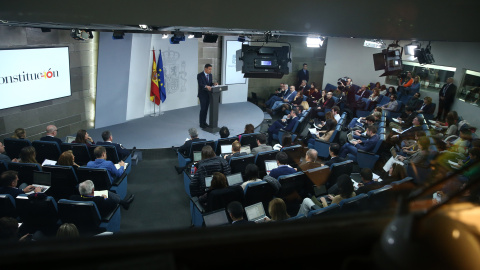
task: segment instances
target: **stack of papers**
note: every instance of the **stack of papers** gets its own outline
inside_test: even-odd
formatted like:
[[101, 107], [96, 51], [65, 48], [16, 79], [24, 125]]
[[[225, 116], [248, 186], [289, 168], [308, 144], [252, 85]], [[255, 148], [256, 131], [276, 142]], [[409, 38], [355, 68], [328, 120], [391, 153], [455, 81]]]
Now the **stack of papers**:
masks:
[[[115, 166], [117, 170], [120, 169], [121, 166], [119, 164], [115, 164]], [[125, 170], [127, 168], [128, 164], [129, 163], [125, 163]]]

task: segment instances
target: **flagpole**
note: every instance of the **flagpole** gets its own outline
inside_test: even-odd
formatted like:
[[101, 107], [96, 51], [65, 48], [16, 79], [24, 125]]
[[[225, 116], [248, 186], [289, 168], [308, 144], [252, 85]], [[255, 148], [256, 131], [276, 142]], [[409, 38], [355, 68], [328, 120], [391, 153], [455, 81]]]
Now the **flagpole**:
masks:
[[[150, 114], [151, 117], [155, 117], [157, 116], [155, 108], [156, 103], [155, 105], [155, 96], [154, 99], [152, 103], [153, 103], [154, 110], [153, 114]], [[154, 53], [154, 48], [153, 46], [152, 52]], [[153, 61], [155, 61], [155, 56], [154, 59]], [[152, 64], [153, 66], [153, 63]]]

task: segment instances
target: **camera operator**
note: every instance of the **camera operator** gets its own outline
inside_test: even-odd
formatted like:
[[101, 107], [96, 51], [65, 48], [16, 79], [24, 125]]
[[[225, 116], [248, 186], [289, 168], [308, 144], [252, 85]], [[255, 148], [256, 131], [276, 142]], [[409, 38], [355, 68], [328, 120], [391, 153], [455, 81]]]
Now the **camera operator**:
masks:
[[341, 100], [340, 107], [342, 111], [344, 110], [345, 106], [346, 105], [352, 112], [354, 116], [356, 106], [355, 91], [353, 87], [351, 87], [352, 85], [352, 79], [348, 77], [339, 78], [339, 79], [337, 83], [338, 87], [337, 89], [341, 91]]

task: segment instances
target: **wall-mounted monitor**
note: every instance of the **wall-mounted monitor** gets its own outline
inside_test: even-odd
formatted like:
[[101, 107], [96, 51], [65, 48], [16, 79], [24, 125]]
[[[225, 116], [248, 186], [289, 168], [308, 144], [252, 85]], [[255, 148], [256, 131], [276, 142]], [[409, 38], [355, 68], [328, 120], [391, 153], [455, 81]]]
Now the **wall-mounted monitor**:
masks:
[[0, 109], [8, 108], [28, 104], [59, 98], [71, 95], [69, 56], [68, 47], [57, 47], [53, 48], [39, 48], [17, 49], [10, 49], [0, 50]]

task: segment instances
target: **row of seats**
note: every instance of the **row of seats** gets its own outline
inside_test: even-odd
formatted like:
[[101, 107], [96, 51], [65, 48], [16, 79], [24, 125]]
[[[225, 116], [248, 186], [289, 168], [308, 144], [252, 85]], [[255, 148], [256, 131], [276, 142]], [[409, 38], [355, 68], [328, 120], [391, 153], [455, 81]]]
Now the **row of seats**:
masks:
[[[19, 158], [21, 149], [28, 146], [34, 146], [36, 153], [36, 159], [41, 165], [45, 159], [57, 161], [62, 152], [70, 150], [72, 151], [75, 157], [75, 162], [80, 165], [85, 165], [90, 161], [96, 160], [93, 151], [98, 146], [94, 145], [88, 146], [86, 144], [68, 143], [63, 143], [59, 146], [56, 142], [48, 141], [35, 141], [31, 142], [26, 139], [21, 139], [5, 138], [4, 141], [8, 156], [12, 159]], [[116, 164], [121, 160], [116, 150], [115, 146], [102, 146], [106, 148], [107, 154], [107, 160], [109, 160]], [[131, 155], [124, 160], [127, 163], [131, 163]]]
[[64, 223], [72, 223], [76, 225], [81, 234], [96, 234], [107, 231], [110, 232], [119, 232], [121, 217], [119, 205], [106, 216], [102, 218], [94, 202], [90, 202], [84, 201], [80, 202], [63, 199], [56, 201], [53, 197], [49, 196], [43, 199], [28, 198], [28, 195], [20, 195], [15, 198], [8, 194], [0, 194], [0, 216], [16, 218], [22, 223], [22, 233], [32, 233], [39, 231], [47, 235], [54, 235], [59, 226]]
[[0, 174], [4, 171], [9, 170], [18, 171], [19, 183], [33, 184], [34, 171], [51, 172], [51, 188], [47, 190], [46, 194], [53, 197], [57, 200], [62, 199], [68, 199], [71, 195], [78, 194], [78, 184], [86, 180], [92, 180], [96, 190], [109, 190], [118, 194], [122, 199], [126, 197], [127, 189], [127, 172], [125, 171], [121, 177], [115, 178], [111, 176], [107, 169], [103, 168], [93, 168], [83, 167], [75, 168], [71, 166], [51, 165], [40, 166], [39, 164], [27, 163], [20, 163], [12, 162], [6, 163], [0, 162]]

